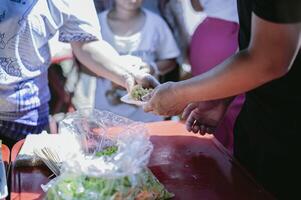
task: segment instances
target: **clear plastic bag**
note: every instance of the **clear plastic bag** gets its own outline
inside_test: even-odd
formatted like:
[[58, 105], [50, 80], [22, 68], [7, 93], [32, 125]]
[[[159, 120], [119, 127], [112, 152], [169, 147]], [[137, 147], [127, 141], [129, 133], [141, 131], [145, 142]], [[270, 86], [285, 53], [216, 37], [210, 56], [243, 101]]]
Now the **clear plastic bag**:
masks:
[[137, 123], [109, 112], [90, 109], [83, 109], [69, 115], [66, 119], [61, 122], [59, 132], [60, 134], [69, 133], [76, 134], [82, 146], [82, 150], [72, 158], [63, 162], [61, 170], [61, 175], [56, 178], [43, 187], [43, 191], [47, 191], [47, 199], [63, 200], [68, 200], [87, 199], [91, 200], [106, 199], [166, 199], [174, 196], [167, 191], [147, 167], [153, 147], [146, 129], [143, 123]]

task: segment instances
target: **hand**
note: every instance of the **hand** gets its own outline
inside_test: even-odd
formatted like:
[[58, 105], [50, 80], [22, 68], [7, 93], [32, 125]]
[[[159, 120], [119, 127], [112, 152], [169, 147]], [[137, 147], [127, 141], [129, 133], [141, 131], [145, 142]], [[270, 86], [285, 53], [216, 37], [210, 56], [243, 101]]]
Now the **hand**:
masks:
[[135, 80], [135, 84], [136, 83], [140, 85], [142, 85], [142, 87], [147, 88], [155, 88], [160, 84], [158, 80], [153, 76], [147, 73], [136, 73], [138, 74], [133, 74]]
[[149, 65], [142, 61], [142, 59], [138, 57], [129, 55], [124, 55], [126, 56], [119, 56], [121, 57], [121, 61], [125, 67], [127, 73], [123, 75], [123, 78], [125, 82], [125, 86], [126, 86], [128, 92], [130, 92], [134, 85], [138, 84], [144, 86], [142, 87], [151, 88], [155, 88], [159, 83], [156, 78], [150, 75], [149, 73], [151, 72], [150, 67]]
[[156, 88], [155, 89], [152, 93], [149, 101], [144, 107], [144, 111], [147, 112], [152, 112], [159, 115], [166, 116], [170, 116], [180, 114], [188, 104], [183, 97], [177, 95], [175, 89], [176, 85], [177, 84], [172, 82], [168, 82], [163, 84], [162, 84]]
[[227, 110], [228, 105], [225, 100], [214, 100], [212, 101], [206, 101], [195, 103], [189, 104], [185, 109], [182, 118], [187, 119], [186, 122], [186, 129], [190, 132], [199, 133], [203, 135], [207, 133], [211, 134], [215, 132], [224, 115]]
[[129, 55], [124, 55], [122, 56], [121, 57], [121, 62], [126, 66], [127, 70], [128, 70], [134, 73], [147, 73], [153, 75], [159, 75], [154, 73], [158, 73], [158, 68], [155, 62], [147, 63], [143, 61], [140, 57]]
[[128, 92], [131, 92], [132, 88], [136, 85], [142, 85], [142, 87], [147, 88], [154, 88], [158, 86], [159, 84], [158, 80], [154, 77], [151, 75], [146, 73], [142, 73], [130, 74], [126, 73], [128, 74], [124, 74], [123, 76], [125, 83], [126, 88]]
[[135, 68], [139, 69], [140, 65], [145, 65], [145, 64], [140, 57], [129, 55], [122, 55], [118, 58], [120, 59], [119, 62], [123, 65], [127, 67], [137, 67]]
[[120, 56], [120, 60], [119, 61], [124, 68], [128, 71], [132, 73], [150, 73], [151, 71], [150, 67], [147, 63], [143, 62], [143, 61], [140, 57], [129, 55], [122, 55], [124, 56]]

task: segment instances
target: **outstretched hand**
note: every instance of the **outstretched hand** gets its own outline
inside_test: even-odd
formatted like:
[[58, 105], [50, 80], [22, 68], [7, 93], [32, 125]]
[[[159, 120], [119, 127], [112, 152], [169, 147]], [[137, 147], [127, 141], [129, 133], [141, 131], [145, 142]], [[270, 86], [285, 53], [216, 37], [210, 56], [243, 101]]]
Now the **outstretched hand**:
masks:
[[146, 88], [154, 88], [158, 86], [159, 84], [158, 80], [153, 76], [150, 73], [149, 66], [147, 63], [143, 62], [141, 58], [134, 56], [128, 55], [124, 55], [126, 56], [120, 56], [125, 67], [128, 73], [124, 75], [123, 79], [124, 78], [128, 92], [132, 91], [133, 86], [137, 84], [142, 86]]
[[189, 104], [185, 109], [182, 118], [187, 119], [186, 122], [186, 129], [190, 132], [199, 133], [202, 135], [207, 134], [205, 133], [213, 134], [216, 130], [223, 117], [227, 110], [228, 104], [224, 102], [226, 101], [224, 100], [215, 100], [211, 101], [206, 101], [195, 103]]

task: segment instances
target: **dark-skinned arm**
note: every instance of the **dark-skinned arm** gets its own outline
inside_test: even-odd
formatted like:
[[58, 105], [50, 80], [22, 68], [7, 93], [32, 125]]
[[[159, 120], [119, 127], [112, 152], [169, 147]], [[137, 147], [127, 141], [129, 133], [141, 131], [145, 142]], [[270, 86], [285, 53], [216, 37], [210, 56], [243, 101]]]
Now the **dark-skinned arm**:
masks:
[[234, 55], [215, 67], [209, 71], [193, 78], [183, 81], [175, 83], [165, 83], [158, 87], [153, 93], [153, 95], [148, 104], [144, 107], [145, 111], [150, 111], [162, 115], [171, 115], [180, 114], [189, 103], [219, 99], [230, 97], [249, 91], [268, 82], [283, 76], [289, 71], [300, 47], [300, 41], [301, 27], [300, 23], [285, 24], [275, 23], [262, 19], [254, 14], [252, 16], [252, 27], [250, 44], [248, 48]]
[[175, 90], [180, 96], [184, 96], [189, 102], [198, 101], [217, 99], [233, 96], [253, 89], [275, 79], [282, 77], [289, 71], [300, 47], [300, 41], [301, 27], [300, 23], [292, 24], [283, 24], [273, 23], [262, 19], [253, 14], [252, 19], [252, 35], [249, 47], [245, 50], [231, 57], [221, 64], [217, 66], [207, 73], [204, 74], [183, 82], [176, 84]]

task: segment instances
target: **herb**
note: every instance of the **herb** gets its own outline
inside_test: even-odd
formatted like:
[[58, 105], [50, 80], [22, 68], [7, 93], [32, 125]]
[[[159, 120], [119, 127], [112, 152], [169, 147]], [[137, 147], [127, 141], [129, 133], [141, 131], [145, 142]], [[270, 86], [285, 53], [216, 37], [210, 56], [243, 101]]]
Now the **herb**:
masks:
[[151, 88], [144, 88], [140, 85], [136, 85], [136, 87], [135, 85], [131, 92], [131, 97], [135, 100], [139, 101], [143, 101], [142, 97], [145, 96], [153, 91], [153, 89]]
[[116, 146], [112, 146], [105, 148], [103, 151], [97, 152], [95, 154], [96, 157], [109, 156], [110, 156], [116, 153], [118, 149], [118, 147]]
[[116, 178], [93, 177], [89, 177], [82, 175], [68, 174], [64, 174], [60, 176], [55, 184], [48, 190], [46, 198], [48, 200], [100, 200], [111, 200], [115, 199], [140, 200], [144, 199], [153, 200], [160, 200], [169, 199], [174, 196], [173, 194], [168, 192], [164, 187], [152, 173], [149, 169], [142, 170], [142, 172], [132, 176], [127, 176]]

